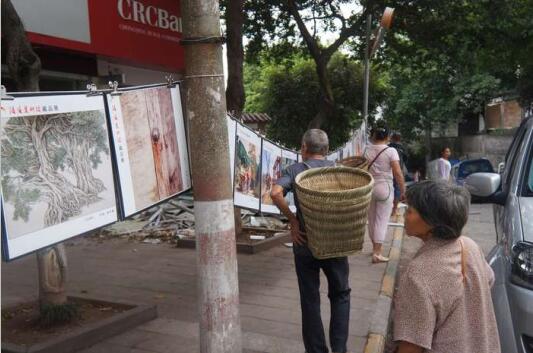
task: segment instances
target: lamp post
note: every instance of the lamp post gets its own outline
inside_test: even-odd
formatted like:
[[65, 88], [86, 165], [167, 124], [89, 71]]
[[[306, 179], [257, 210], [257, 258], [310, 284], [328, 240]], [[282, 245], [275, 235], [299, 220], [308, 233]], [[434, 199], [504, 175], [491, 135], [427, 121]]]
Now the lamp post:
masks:
[[382, 41], [384, 33], [391, 27], [394, 13], [394, 8], [386, 7], [383, 14], [373, 42], [371, 40], [371, 29], [372, 15], [369, 14], [367, 18], [366, 39], [366, 46], [364, 64], [364, 76], [363, 119], [363, 123], [366, 129], [368, 118], [368, 108], [369, 92], [370, 70], [370, 61]]

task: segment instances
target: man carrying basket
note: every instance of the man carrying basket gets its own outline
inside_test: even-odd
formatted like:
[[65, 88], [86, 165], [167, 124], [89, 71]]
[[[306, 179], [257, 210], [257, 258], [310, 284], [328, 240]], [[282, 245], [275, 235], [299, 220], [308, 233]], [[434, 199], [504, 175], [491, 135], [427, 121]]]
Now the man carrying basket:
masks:
[[321, 268], [323, 270], [328, 282], [328, 295], [331, 306], [331, 316], [329, 333], [332, 353], [345, 353], [348, 335], [350, 304], [349, 269], [347, 256], [320, 260], [315, 258], [306, 244], [307, 240], [305, 236], [303, 219], [298, 200], [295, 193], [296, 216], [291, 212], [284, 196], [289, 192], [295, 192], [295, 180], [297, 175], [308, 169], [313, 168], [334, 166], [334, 162], [325, 160], [329, 147], [328, 135], [323, 131], [318, 129], [310, 129], [303, 135], [301, 149], [303, 162], [294, 164], [285, 169], [271, 191], [271, 197], [274, 203], [289, 220], [293, 245], [296, 272], [299, 286], [302, 316], [302, 330], [304, 345], [307, 353], [328, 353], [320, 310], [319, 276]]

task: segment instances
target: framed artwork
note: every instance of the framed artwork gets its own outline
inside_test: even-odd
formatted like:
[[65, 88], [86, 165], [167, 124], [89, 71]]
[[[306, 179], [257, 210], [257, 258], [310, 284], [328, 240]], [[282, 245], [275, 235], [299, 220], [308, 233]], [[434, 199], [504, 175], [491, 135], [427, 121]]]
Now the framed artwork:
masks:
[[170, 88], [165, 85], [122, 91], [120, 95], [106, 95], [111, 122], [115, 153], [117, 157], [118, 177], [120, 187], [123, 216], [128, 217], [167, 199], [177, 195], [191, 188], [191, 176], [189, 168], [187, 145], [180, 95], [178, 86]]
[[261, 184], [261, 138], [256, 133], [240, 124], [237, 124], [236, 132], [235, 155], [235, 169], [234, 192], [234, 202], [235, 206], [256, 210], [260, 210]]
[[352, 137], [351, 136], [349, 140], [348, 140], [343, 148], [343, 157], [344, 159], [355, 156], [354, 150], [354, 146]]
[[355, 156], [362, 156], [364, 152], [364, 150], [368, 142], [368, 137], [365, 125], [363, 121], [359, 129], [357, 129], [352, 137], [354, 148], [354, 152]]
[[111, 151], [103, 95], [87, 96], [83, 94], [66, 94], [62, 95], [32, 95], [17, 96], [14, 100], [2, 100], [0, 120], [2, 194], [3, 256], [7, 261], [117, 221], [118, 217]]
[[236, 130], [237, 122], [230, 117], [226, 116], [228, 135], [228, 140], [230, 160], [230, 179], [234, 184], [235, 176], [235, 150]]
[[262, 147], [261, 160], [261, 212], [267, 213], [278, 214], [280, 213], [279, 209], [274, 204], [270, 195], [272, 188], [276, 181], [281, 177], [282, 167], [282, 149], [270, 141], [263, 139]]
[[[283, 149], [282, 152], [281, 165], [281, 169], [282, 171], [291, 165], [298, 163], [298, 155], [296, 152]], [[294, 200], [294, 196], [293, 192], [289, 192], [285, 197], [291, 211], [295, 213], [296, 213], [296, 208]]]
[[337, 151], [334, 152], [329, 154], [326, 158], [327, 160], [337, 162], [339, 160], [338, 153]]

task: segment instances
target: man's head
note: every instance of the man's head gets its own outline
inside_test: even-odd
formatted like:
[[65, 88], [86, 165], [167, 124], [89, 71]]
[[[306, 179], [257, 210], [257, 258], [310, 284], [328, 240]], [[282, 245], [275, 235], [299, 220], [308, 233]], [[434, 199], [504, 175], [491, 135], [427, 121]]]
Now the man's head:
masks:
[[304, 134], [302, 138], [302, 145], [301, 150], [304, 161], [309, 156], [315, 156], [317, 155], [326, 156], [328, 152], [329, 148], [329, 142], [327, 134], [323, 130], [317, 129], [308, 129]]
[[401, 141], [401, 134], [398, 132], [393, 132], [391, 135], [391, 141], [395, 143], [400, 143]]

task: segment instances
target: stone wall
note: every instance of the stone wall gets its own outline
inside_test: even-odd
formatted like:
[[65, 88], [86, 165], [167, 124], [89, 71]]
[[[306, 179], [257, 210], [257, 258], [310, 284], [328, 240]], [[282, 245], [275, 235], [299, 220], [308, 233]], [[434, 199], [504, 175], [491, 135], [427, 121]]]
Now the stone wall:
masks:
[[484, 134], [467, 136], [463, 136], [456, 138], [436, 138], [432, 139], [432, 158], [435, 158], [441, 148], [448, 145], [452, 150], [452, 158], [457, 159], [467, 159], [486, 158], [490, 160], [494, 168], [496, 169], [499, 163], [503, 161], [507, 151], [513, 139], [513, 132], [510, 131], [505, 134], [498, 135]]

